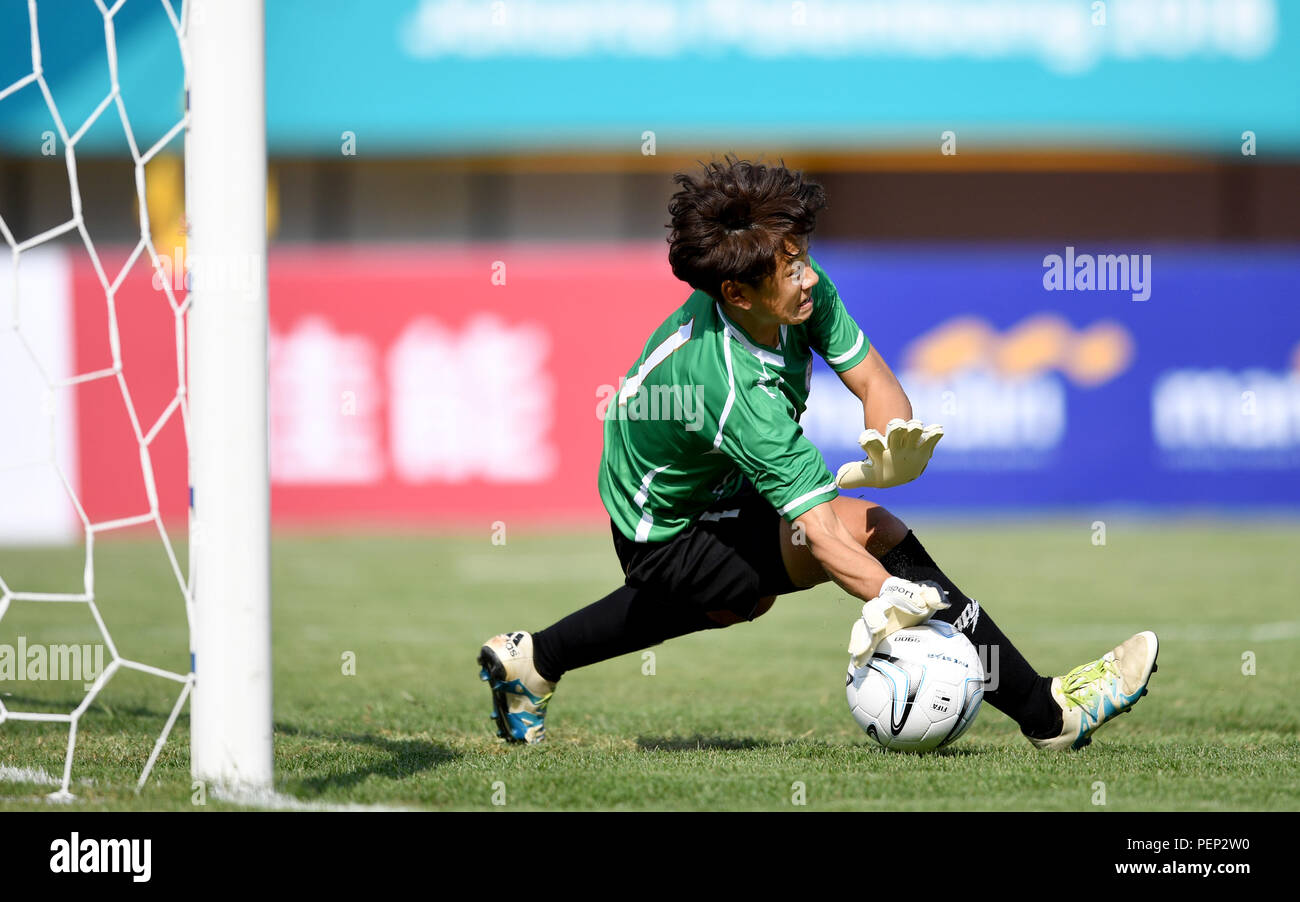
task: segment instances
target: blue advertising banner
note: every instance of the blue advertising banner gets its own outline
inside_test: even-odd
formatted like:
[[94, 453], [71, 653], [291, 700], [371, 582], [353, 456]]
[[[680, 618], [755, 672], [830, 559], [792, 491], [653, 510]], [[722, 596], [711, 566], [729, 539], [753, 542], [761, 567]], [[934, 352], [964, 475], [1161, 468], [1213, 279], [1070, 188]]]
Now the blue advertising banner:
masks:
[[[1300, 248], [1246, 249], [1170, 247], [851, 247], [820, 244], [813, 249], [850, 311], [905, 386], [919, 419], [945, 425], [945, 434], [926, 473], [917, 482], [882, 492], [889, 500], [938, 506], [1019, 507], [1093, 503], [1300, 508]], [[803, 425], [832, 468], [862, 455], [855, 441], [862, 428], [860, 405], [820, 359]]]

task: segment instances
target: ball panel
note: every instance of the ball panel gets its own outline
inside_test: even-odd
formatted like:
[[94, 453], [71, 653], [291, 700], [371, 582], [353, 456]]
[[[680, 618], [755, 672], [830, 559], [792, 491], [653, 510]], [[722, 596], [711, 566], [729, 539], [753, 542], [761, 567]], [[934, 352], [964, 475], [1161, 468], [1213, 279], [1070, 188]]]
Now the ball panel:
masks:
[[871, 659], [861, 668], [850, 667], [846, 675], [846, 697], [854, 720], [881, 745], [891, 750], [921, 752], [931, 750], [956, 740], [973, 722], [982, 699], [984, 675], [982, 664], [974, 647], [966, 637], [946, 623], [932, 621], [921, 626], [899, 631], [882, 642]]

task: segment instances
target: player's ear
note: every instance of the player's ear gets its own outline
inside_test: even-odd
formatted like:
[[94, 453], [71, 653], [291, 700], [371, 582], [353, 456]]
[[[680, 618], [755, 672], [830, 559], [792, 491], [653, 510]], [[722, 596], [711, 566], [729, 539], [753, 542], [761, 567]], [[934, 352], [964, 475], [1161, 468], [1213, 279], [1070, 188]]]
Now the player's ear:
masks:
[[726, 280], [721, 283], [720, 290], [724, 305], [732, 305], [744, 310], [750, 310], [753, 302], [745, 296], [742, 283], [732, 280]]

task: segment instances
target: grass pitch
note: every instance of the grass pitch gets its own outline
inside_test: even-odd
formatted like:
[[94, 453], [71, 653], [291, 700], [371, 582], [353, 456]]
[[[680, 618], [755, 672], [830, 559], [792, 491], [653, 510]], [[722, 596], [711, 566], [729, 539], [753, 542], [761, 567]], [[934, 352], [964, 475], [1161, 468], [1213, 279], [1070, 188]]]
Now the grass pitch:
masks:
[[[1300, 712], [1294, 689], [1300, 673], [1300, 526], [1226, 521], [1108, 523], [1107, 545], [1095, 546], [1090, 522], [924, 523], [912, 524], [940, 565], [992, 615], [1041, 673], [1063, 673], [1146, 627], [1161, 634], [1160, 667], [1147, 698], [1078, 753], [1049, 755], [1032, 749], [1009, 719], [986, 703], [970, 731], [949, 749], [921, 757], [884, 752], [859, 730], [848, 714], [843, 688], [848, 630], [860, 606], [832, 585], [780, 599], [769, 614], [752, 623], [690, 636], [566, 675], [551, 705], [545, 746], [507, 748], [492, 732], [489, 697], [473, 663], [481, 640], [501, 630], [540, 628], [603, 595], [622, 581], [607, 533], [511, 534], [504, 546], [483, 535], [277, 536], [273, 556], [275, 758], [279, 793], [306, 806], [376, 805], [449, 810], [799, 810], [1015, 810], [1297, 810], [1300, 785], [1285, 776], [1300, 771]], [[81, 720], [74, 764], [72, 809], [210, 810], [236, 807], [195, 790], [189, 777], [188, 718], [183, 714], [142, 792], [133, 787], [179, 688], [155, 677], [119, 672]], [[122, 654], [169, 669], [189, 669], [183, 606], [158, 540], [142, 536], [97, 543], [95, 588], [105, 619]], [[46, 777], [62, 775], [67, 725], [10, 722], [0, 725], [0, 809], [48, 809]], [[0, 622], [0, 644], [98, 642], [86, 606], [14, 603]], [[0, 576], [13, 591], [78, 591], [82, 579], [81, 549], [0, 549]], [[11, 710], [69, 711], [82, 700], [81, 682], [0, 682], [0, 701]]]

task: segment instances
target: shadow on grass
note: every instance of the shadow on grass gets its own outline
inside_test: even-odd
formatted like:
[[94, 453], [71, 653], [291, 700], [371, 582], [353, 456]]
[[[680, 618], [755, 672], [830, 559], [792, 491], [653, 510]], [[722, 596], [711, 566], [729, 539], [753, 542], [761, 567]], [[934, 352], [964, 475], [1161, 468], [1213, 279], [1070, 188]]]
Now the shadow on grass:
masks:
[[637, 737], [636, 742], [639, 751], [734, 751], [766, 748], [781, 745], [770, 741], [747, 738], [732, 738], [698, 735], [683, 737]]
[[964, 746], [956, 748], [944, 747], [922, 752], [904, 750], [893, 751], [882, 748], [876, 749], [883, 754], [909, 756], [916, 758], [955, 758], [980, 757], [988, 754], [983, 750]]
[[929, 753], [941, 757], [951, 757], [955, 758], [976, 757], [987, 757], [989, 750], [967, 745], [957, 746], [958, 747], [949, 746], [940, 748]]
[[[165, 720], [174, 704], [174, 698], [159, 705], [148, 705], [105, 702], [102, 695], [96, 698], [82, 716], [90, 722], [103, 723], [103, 718], [118, 719]], [[70, 714], [85, 700], [86, 692], [75, 695], [70, 694], [61, 698], [38, 697], [15, 694], [4, 694], [0, 699], [10, 712], [61, 714]]]
[[58, 698], [29, 696], [13, 693], [5, 693], [0, 695], [0, 699], [10, 712], [18, 712], [68, 714], [78, 706], [85, 698], [84, 691], [79, 697], [70, 695]]
[[847, 743], [846, 747], [859, 753], [873, 756], [878, 755], [887, 758], [954, 758], [985, 757], [992, 753], [990, 749], [975, 747], [968, 745], [946, 746], [926, 751], [916, 751], [900, 749], [890, 750], [873, 741]]
[[[693, 751], [737, 751], [776, 748], [791, 745], [787, 742], [744, 738], [733, 738], [697, 734], [684, 737], [637, 737], [636, 744], [640, 751], [688, 752]], [[986, 755], [985, 750], [963, 746], [955, 747], [946, 747], [923, 753], [907, 752], [893, 752], [873, 743], [854, 744], [864, 753], [874, 755], [910, 755], [916, 757], [962, 758]], [[823, 748], [829, 750], [843, 749], [848, 750], [855, 746], [816, 740], [799, 739], [799, 745]]]
[[[289, 725], [277, 723], [274, 729], [279, 736], [318, 739], [334, 744], [343, 743], [379, 750], [388, 756], [385, 760], [369, 762], [346, 772], [313, 777], [296, 778], [289, 781], [296, 794], [313, 793], [319, 795], [323, 793], [349, 789], [374, 776], [395, 780], [413, 776], [453, 762], [459, 758], [460, 754], [440, 744], [416, 739], [390, 739], [377, 735], [342, 732], [338, 733], [302, 730]], [[345, 758], [349, 755], [345, 751], [332, 757]]]

